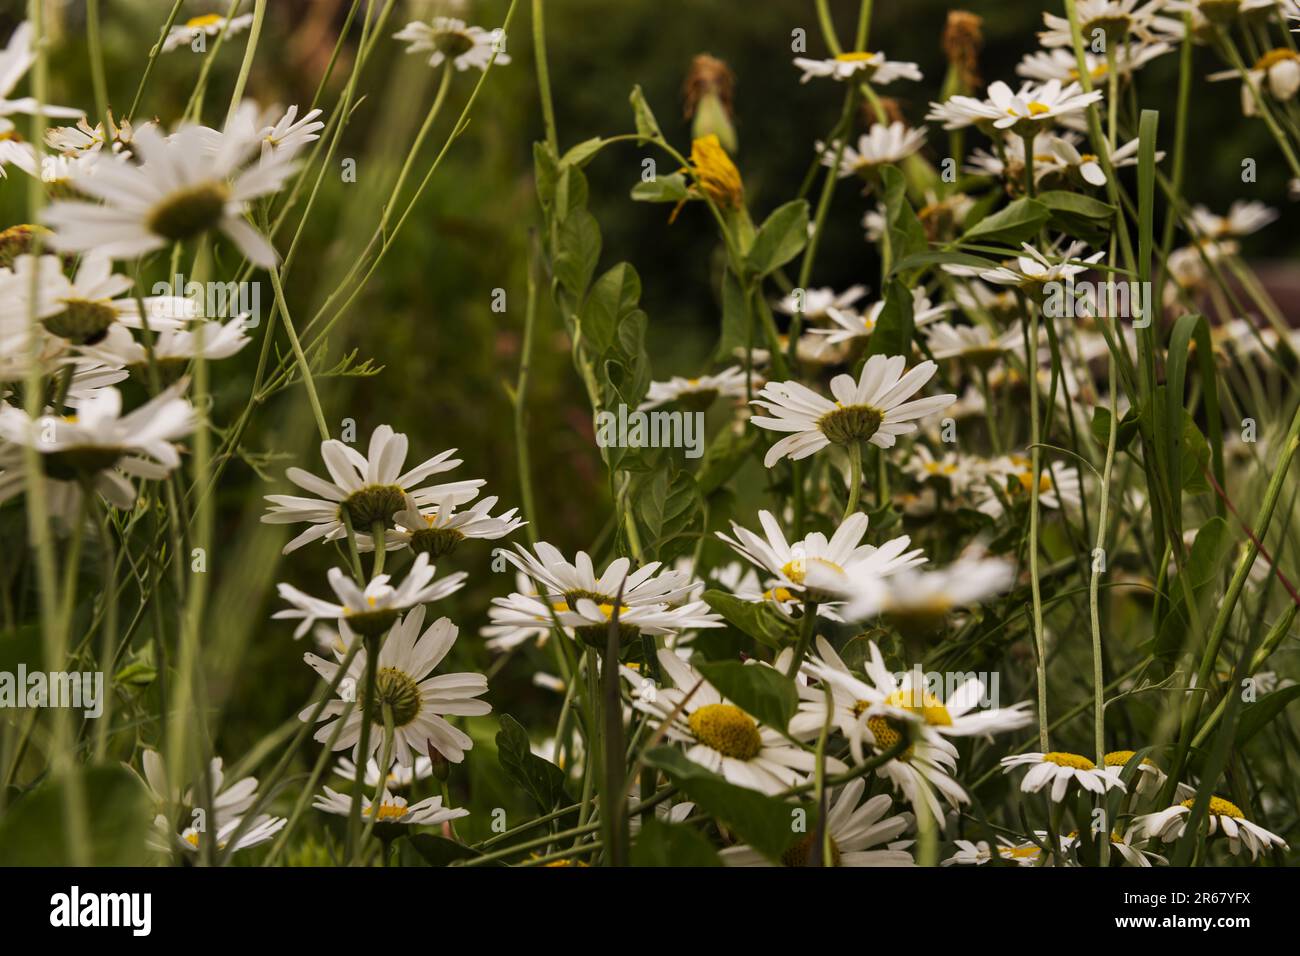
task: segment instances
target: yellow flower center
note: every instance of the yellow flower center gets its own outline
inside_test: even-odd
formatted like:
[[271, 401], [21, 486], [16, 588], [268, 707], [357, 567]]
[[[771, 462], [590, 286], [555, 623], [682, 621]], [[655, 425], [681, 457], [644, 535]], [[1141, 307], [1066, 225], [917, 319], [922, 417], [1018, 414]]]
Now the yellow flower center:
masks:
[[942, 701], [934, 696], [915, 689], [898, 689], [885, 700], [887, 704], [921, 716], [926, 723], [932, 726], [952, 726], [952, 718]]
[[[1227, 800], [1217, 796], [1212, 796], [1209, 803], [1209, 813], [1218, 816], [1224, 816], [1239, 819], [1245, 818], [1243, 812], [1234, 804]], [[1195, 797], [1182, 802], [1180, 806], [1191, 809], [1195, 802]]]
[[1008, 847], [1000, 847], [998, 852], [1003, 859], [1037, 859], [1041, 852], [1040, 848], [1034, 845], [1024, 845], [1026, 846]]
[[788, 589], [784, 587], [779, 587], [763, 592], [763, 599], [773, 601], [780, 603], [787, 603], [797, 599], [795, 595]]
[[1093, 761], [1081, 755], [1065, 752], [1049, 752], [1044, 754], [1042, 758], [1043, 762], [1049, 762], [1064, 767], [1077, 770], [1093, 770], [1097, 767]]
[[869, 62], [874, 59], [876, 54], [864, 51], [852, 51], [839, 53], [835, 58], [836, 62], [851, 63]]
[[[1110, 767], [1116, 766], [1123, 767], [1127, 765], [1132, 759], [1135, 754], [1134, 750], [1123, 750], [1106, 753], [1104, 757], [1104, 765]], [[1144, 765], [1154, 765], [1152, 761], [1146, 757], [1140, 762]]]
[[368, 813], [380, 822], [399, 820], [407, 814], [407, 807], [391, 803], [381, 803], [378, 807], [372, 806], [368, 809]]
[[213, 13], [192, 17], [185, 23], [186, 27], [200, 29], [219, 25], [223, 19], [220, 15]]
[[812, 562], [839, 574], [843, 574], [844, 570], [840, 565], [826, 559], [816, 557], [812, 558], [800, 558], [793, 559], [781, 567], [782, 574], [795, 584], [803, 585], [807, 572], [807, 563]]
[[1027, 109], [1030, 116], [1039, 116], [1051, 112], [1051, 107], [1038, 101], [1032, 101], [1027, 104]]
[[1284, 62], [1300, 60], [1300, 55], [1289, 49], [1282, 48], [1271, 50], [1265, 54], [1256, 62], [1254, 69], [1260, 71], [1266, 71]]
[[762, 748], [762, 741], [755, 720], [735, 705], [718, 703], [706, 705], [697, 709], [688, 717], [688, 725], [698, 741], [708, 746], [727, 757], [747, 761], [757, 756]]

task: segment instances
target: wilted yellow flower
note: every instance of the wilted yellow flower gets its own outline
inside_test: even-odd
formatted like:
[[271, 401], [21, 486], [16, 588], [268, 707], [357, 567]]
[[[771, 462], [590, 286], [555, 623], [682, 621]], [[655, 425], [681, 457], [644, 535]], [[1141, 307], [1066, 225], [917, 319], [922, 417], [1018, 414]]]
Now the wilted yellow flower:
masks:
[[718, 205], [725, 208], [739, 208], [742, 202], [743, 186], [739, 171], [722, 146], [717, 135], [711, 134], [693, 140], [690, 157], [692, 174], [698, 187], [704, 191]]

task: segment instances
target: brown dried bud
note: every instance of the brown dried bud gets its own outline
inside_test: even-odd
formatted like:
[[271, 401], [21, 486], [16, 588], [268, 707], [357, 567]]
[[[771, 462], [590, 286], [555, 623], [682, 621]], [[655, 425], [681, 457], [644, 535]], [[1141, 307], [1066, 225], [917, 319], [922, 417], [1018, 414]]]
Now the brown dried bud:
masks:
[[734, 74], [725, 62], [708, 54], [698, 54], [693, 59], [683, 85], [684, 109], [684, 118], [689, 119], [694, 117], [701, 99], [708, 93], [716, 96], [727, 113], [728, 117], [732, 116], [733, 95], [735, 82]]
[[943, 51], [949, 63], [958, 70], [959, 79], [968, 89], [973, 90], [983, 85], [979, 69], [979, 55], [983, 47], [982, 20], [981, 16], [965, 11], [955, 10], [949, 12], [942, 40]]
[[686, 119], [693, 119], [692, 138], [699, 139], [712, 135], [717, 137], [723, 148], [733, 153], [737, 150], [737, 140], [732, 121], [734, 75], [725, 62], [707, 54], [698, 54], [693, 60], [683, 86], [684, 114]]
[[432, 742], [426, 741], [428, 755], [432, 765], [433, 776], [441, 782], [446, 782], [450, 774], [450, 763], [444, 755], [433, 746]]

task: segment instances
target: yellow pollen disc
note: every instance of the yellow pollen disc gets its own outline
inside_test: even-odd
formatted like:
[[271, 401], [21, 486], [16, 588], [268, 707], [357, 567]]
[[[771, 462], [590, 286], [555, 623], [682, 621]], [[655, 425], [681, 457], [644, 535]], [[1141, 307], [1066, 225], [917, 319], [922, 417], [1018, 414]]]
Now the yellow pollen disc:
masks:
[[196, 832], [192, 832], [184, 835], [185, 841], [197, 849], [199, 844], [199, 834]]
[[957, 466], [950, 463], [928, 462], [924, 464], [924, 469], [928, 475], [938, 475], [949, 476], [957, 473]]
[[796, 584], [803, 584], [807, 573], [807, 563], [814, 563], [840, 574], [844, 574], [844, 569], [836, 563], [822, 558], [810, 558], [808, 559], [795, 559], [783, 565], [781, 571], [789, 580]]
[[223, 19], [220, 15], [213, 13], [193, 17], [186, 22], [186, 26], [190, 28], [204, 28], [219, 25]]
[[1003, 847], [999, 848], [1000, 855], [1005, 859], [1036, 859], [1041, 852], [1039, 847], [1031, 845], [1018, 847]]
[[389, 803], [382, 803], [376, 808], [372, 806], [369, 811], [371, 816], [376, 816], [379, 821], [390, 821], [399, 819], [406, 815], [407, 807]]
[[[1032, 470], [1019, 473], [1015, 476], [1019, 482], [1022, 489], [1027, 492], [1031, 490], [1033, 485]], [[1048, 493], [1053, 489], [1051, 474], [1047, 472], [1040, 473], [1039, 488], [1040, 494]]]
[[690, 715], [687, 722], [696, 739], [727, 757], [748, 761], [757, 756], [762, 748], [762, 741], [755, 720], [735, 705], [718, 703], [706, 705], [697, 709]]
[[920, 715], [926, 723], [935, 726], [952, 726], [951, 716], [942, 702], [932, 695], [915, 690], [905, 690], [901, 689], [892, 693], [886, 700], [886, 704]]
[[[1107, 753], [1104, 757], [1104, 764], [1109, 767], [1114, 766], [1122, 767], [1127, 765], [1132, 759], [1135, 753], [1133, 750], [1124, 750]], [[1153, 765], [1153, 762], [1147, 758], [1143, 758], [1142, 765]]]
[[1042, 758], [1043, 762], [1049, 762], [1060, 766], [1078, 770], [1094, 770], [1096, 766], [1093, 761], [1081, 755], [1064, 752], [1049, 752], [1044, 754]]
[[838, 54], [834, 59], [838, 62], [844, 62], [849, 63], [870, 61], [875, 58], [875, 53], [860, 51], [852, 51]]
[[1258, 60], [1254, 67], [1255, 70], [1266, 71], [1281, 63], [1300, 59], [1300, 55], [1287, 48], [1271, 50]]
[[1033, 101], [1027, 104], [1027, 108], [1030, 116], [1038, 116], [1051, 112], [1051, 107], [1037, 101]]
[[[599, 605], [599, 609], [605, 618], [608, 619], [612, 617], [614, 609], [614, 605], [605, 603]], [[626, 606], [620, 606], [618, 608], [620, 617], [630, 609]]]
[[794, 594], [785, 587], [780, 587], [763, 592], [764, 599], [781, 603], [786, 603], [796, 599]]
[[[1209, 803], [1208, 812], [1213, 815], [1230, 817], [1234, 819], [1241, 819], [1245, 816], [1236, 805], [1227, 800], [1217, 796], [1212, 796]], [[1180, 806], [1190, 809], [1195, 802], [1195, 797], [1182, 802]]]

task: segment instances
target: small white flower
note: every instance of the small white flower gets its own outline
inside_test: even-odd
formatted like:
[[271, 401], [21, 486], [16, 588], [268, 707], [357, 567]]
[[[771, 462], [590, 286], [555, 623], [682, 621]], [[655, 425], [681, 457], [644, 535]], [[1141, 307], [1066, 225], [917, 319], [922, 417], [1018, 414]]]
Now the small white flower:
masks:
[[401, 585], [390, 586], [390, 574], [381, 574], [373, 578], [363, 589], [339, 568], [330, 568], [327, 580], [338, 599], [337, 603], [313, 597], [284, 582], [276, 586], [280, 597], [294, 606], [271, 615], [275, 619], [302, 619], [293, 636], [300, 639], [318, 620], [337, 621], [341, 626], [368, 636], [378, 636], [396, 622], [400, 614], [415, 607], [442, 599], [462, 587], [467, 576], [466, 572], [458, 572], [434, 582], [436, 569], [430, 562], [427, 554], [418, 554]]
[[[463, 808], [443, 808], [441, 795], [432, 796], [410, 805], [404, 797], [394, 795], [385, 787], [377, 808], [369, 796], [363, 796], [361, 802], [361, 815], [364, 821], [374, 817], [378, 824], [423, 825], [437, 825], [469, 815], [469, 811]], [[325, 785], [324, 793], [316, 796], [312, 807], [326, 812], [346, 817], [350, 815], [352, 798], [350, 794], [340, 793]]]
[[[1274, 845], [1289, 850], [1288, 844], [1281, 837], [1246, 819], [1238, 806], [1223, 798], [1211, 795], [1207, 810], [1208, 830], [1210, 836], [1221, 830], [1229, 842], [1230, 853], [1237, 856], [1243, 845], [1250, 852], [1252, 860]], [[1196, 801], [1194, 797], [1166, 809], [1134, 818], [1129, 835], [1157, 837], [1168, 844], [1181, 837], [1186, 829], [1186, 821]]]
[[1258, 200], [1238, 201], [1232, 203], [1227, 216], [1218, 216], [1202, 205], [1195, 206], [1189, 217], [1189, 226], [1192, 232], [1202, 239], [1219, 240], [1243, 237], [1255, 233], [1279, 219], [1279, 213]]
[[803, 314], [808, 321], [817, 322], [827, 318], [831, 310], [850, 310], [869, 290], [863, 285], [852, 285], [842, 293], [836, 293], [829, 287], [803, 289], [801, 295], [797, 292], [792, 292], [775, 305], [775, 309], [787, 315]]
[[[428, 553], [433, 560], [450, 553], [465, 539], [495, 540], [509, 535], [527, 523], [516, 517], [516, 509], [510, 509], [495, 518], [489, 514], [499, 500], [494, 495], [477, 501], [469, 510], [456, 512], [454, 496], [437, 503], [431, 510], [423, 510], [409, 494], [405, 496], [406, 509], [393, 515], [395, 528], [385, 539], [386, 551], [409, 547], [416, 553]], [[374, 540], [371, 535], [357, 534], [359, 551], [374, 551]]]
[[978, 366], [990, 364], [1007, 351], [1016, 349], [1021, 343], [1021, 330], [1013, 329], [996, 336], [987, 326], [954, 326], [945, 322], [937, 322], [924, 331], [930, 353], [935, 360], [962, 359]]
[[937, 570], [906, 569], [887, 579], [850, 572], [850, 598], [842, 613], [848, 620], [862, 620], [882, 615], [913, 619], [940, 619], [955, 609], [974, 606], [988, 598], [1004, 592], [1015, 582], [1015, 571], [1009, 563], [996, 559], [964, 558], [945, 568]]
[[168, 52], [190, 44], [200, 35], [215, 37], [224, 31], [227, 38], [240, 33], [252, 23], [254, 15], [248, 14], [237, 16], [228, 20], [219, 14], [211, 13], [192, 17], [183, 24], [173, 26], [164, 41], [163, 51]]
[[1112, 767], [1099, 769], [1091, 759], [1074, 753], [1054, 751], [1046, 753], [1026, 753], [1003, 758], [1000, 762], [1006, 773], [1023, 766], [1032, 767], [1021, 782], [1022, 793], [1037, 793], [1050, 785], [1049, 798], [1057, 804], [1063, 800], [1071, 783], [1075, 783], [1083, 789], [1100, 795], [1113, 788], [1125, 791], [1126, 787], [1119, 776], [1119, 768]]
[[[1143, 41], [1152, 41], [1157, 32], [1168, 32], [1176, 22], [1156, 15], [1166, 9], [1165, 0], [1079, 0], [1076, 6], [1076, 14], [1080, 31], [1086, 42], [1090, 41], [1099, 30], [1105, 35], [1105, 41], [1118, 46], [1131, 36]], [[1064, 17], [1045, 12], [1043, 17], [1047, 30], [1039, 34], [1040, 41], [1046, 47], [1069, 47], [1073, 41], [1070, 21]]]
[[[1037, 51], [1026, 55], [1017, 66], [1016, 73], [1020, 76], [1033, 81], [1044, 82], [1055, 79], [1064, 83], [1079, 80], [1078, 61], [1073, 49], [1055, 48]], [[1173, 48], [1169, 43], [1158, 41], [1150, 43], [1133, 43], [1116, 47], [1117, 72], [1120, 77], [1127, 77], [1153, 60], [1170, 52]], [[1085, 63], [1089, 75], [1095, 85], [1106, 81], [1109, 67], [1106, 56], [1085, 50]]]
[[342, 441], [332, 439], [321, 443], [321, 456], [332, 480], [327, 481], [295, 466], [285, 471], [288, 480], [318, 497], [266, 495], [272, 506], [261, 521], [276, 524], [307, 522], [312, 526], [283, 547], [286, 554], [316, 540], [334, 541], [344, 538], [347, 532], [343, 519], [345, 509], [355, 532], [366, 533], [378, 522], [388, 524], [394, 514], [405, 507], [408, 494], [419, 507], [446, 500], [458, 505], [474, 499], [485, 480], [475, 479], [421, 487], [428, 478], [457, 468], [463, 461], [451, 458], [456, 449], [450, 449], [403, 473], [408, 447], [407, 436], [384, 424], [373, 431], [366, 456]]
[[[779, 729], [767, 727], [729, 701], [697, 671], [670, 650], [659, 648], [658, 657], [663, 672], [676, 686], [655, 688], [648, 694], [645, 675], [624, 668], [623, 676], [633, 687], [633, 706], [650, 717], [658, 732], [662, 731], [668, 740], [685, 745], [685, 758], [723, 776], [731, 784], [772, 794], [803, 784], [815, 768], [815, 755], [790, 743]], [[826, 758], [826, 770], [835, 774], [847, 769], [836, 759]]]
[[[428, 756], [417, 756], [413, 766], [394, 762], [385, 776], [385, 787], [391, 789], [402, 789], [410, 786], [413, 782], [429, 778], [433, 773], [433, 764]], [[341, 757], [335, 766], [335, 774], [351, 782], [357, 781], [357, 765], [348, 757]], [[378, 786], [380, 779], [378, 763], [377, 759], [371, 759], [366, 762], [363, 783], [366, 788], [371, 791]]]
[[676, 402], [691, 411], [704, 411], [719, 398], [731, 400], [743, 398], [747, 395], [745, 372], [741, 367], [733, 366], [719, 373], [692, 378], [676, 376], [665, 382], [652, 382], [644, 402], [639, 406], [639, 410], [648, 410]]
[[[367, 653], [359, 649], [338, 689], [339, 698], [328, 702], [320, 714], [315, 740], [326, 743], [333, 734], [335, 720], [345, 720], [333, 750], [351, 749], [353, 761], [376, 758], [386, 732], [382, 709], [387, 709], [393, 720], [393, 761], [407, 768], [432, 747], [450, 762], [460, 763], [473, 745], [473, 739], [444, 719], [448, 716], [481, 716], [491, 712], [491, 704], [478, 698], [487, 692], [487, 679], [483, 674], [468, 672], [430, 676], [452, 648], [459, 630], [448, 618], [440, 618], [421, 633], [426, 614], [423, 606], [414, 608], [392, 627], [378, 654], [374, 714], [369, 741], [370, 753], [360, 754], [360, 738], [365, 717], [363, 694]], [[326, 682], [333, 682], [340, 665], [308, 652], [303, 658]], [[345, 622], [339, 630], [348, 646], [354, 638]], [[299, 719], [308, 720], [315, 707], [304, 708]], [[335, 656], [341, 661], [347, 652], [335, 649]], [[346, 719], [340, 716], [350, 703], [351, 707]]]
[[1030, 291], [1040, 290], [1045, 284], [1054, 282], [1065, 283], [1088, 271], [1090, 266], [1104, 258], [1105, 252], [1099, 252], [1083, 260], [1077, 258], [1086, 246], [1082, 243], [1073, 243], [1058, 256], [1051, 257], [1060, 260], [1054, 262], [1048, 256], [1027, 243], [1021, 243], [1025, 253], [1006, 265], [990, 269], [960, 265], [947, 265], [943, 268], [951, 274], [964, 277], [977, 277], [995, 285], [1012, 286]]
[[977, 123], [986, 123], [997, 129], [1011, 129], [1021, 137], [1034, 133], [1037, 127], [1045, 128], [1062, 119], [1081, 112], [1103, 97], [1100, 91], [1084, 92], [1078, 82], [1065, 85], [1054, 79], [1042, 84], [1026, 83], [1016, 92], [1001, 80], [990, 85], [986, 101], [964, 96], [954, 96], [944, 104], [934, 103], [927, 119], [944, 122], [946, 129], [957, 129]]
[[486, 70], [491, 62], [503, 65], [510, 63], [511, 59], [504, 51], [504, 46], [493, 56], [498, 47], [498, 31], [489, 32], [478, 26], [468, 26], [460, 18], [436, 17], [429, 23], [418, 21], [409, 23], [393, 37], [409, 43], [406, 53], [431, 52], [428, 62], [430, 66], [437, 67], [448, 59], [459, 72], [471, 68]]
[[[202, 323], [189, 329], [166, 329], [155, 336], [152, 347], [154, 360], [161, 365], [184, 366], [201, 353], [206, 360], [221, 360], [235, 355], [251, 341], [245, 333], [245, 317], [237, 317], [223, 324], [215, 321]], [[123, 326], [112, 326], [101, 342], [81, 349], [82, 354], [108, 363], [128, 367], [144, 367], [149, 360], [147, 350]]]
[[802, 72], [800, 83], [806, 83], [814, 77], [829, 77], [838, 81], [845, 81], [856, 77], [859, 73], [864, 74], [863, 78], [877, 86], [887, 85], [898, 79], [920, 81], [924, 78], [915, 62], [889, 61], [883, 53], [859, 52], [845, 52], [831, 58], [821, 60], [797, 56], [793, 62]]
[[[913, 826], [914, 819], [910, 813], [888, 815], [893, 808], [892, 800], [888, 794], [879, 794], [859, 805], [867, 783], [859, 777], [845, 785], [830, 801], [825, 824], [831, 846], [831, 865], [847, 867], [891, 867], [916, 865], [908, 848], [912, 841], [895, 839]], [[764, 867], [776, 865], [761, 853], [748, 845], [741, 844], [721, 850], [720, 857], [727, 866]], [[798, 867], [811, 865], [817, 837], [815, 830], [784, 852], [779, 865]]]
[[286, 159], [292, 158], [308, 143], [319, 139], [319, 131], [326, 125], [317, 118], [322, 115], [322, 109], [313, 109], [306, 113], [301, 119], [297, 118], [298, 107], [293, 105], [273, 124], [263, 127], [258, 134], [262, 142], [262, 152], [264, 158], [271, 154], [282, 155]]
[[932, 378], [938, 367], [929, 360], [904, 373], [907, 359], [903, 356], [873, 355], [866, 362], [856, 383], [847, 373], [835, 377], [830, 384], [834, 402], [796, 381], [767, 384], [754, 403], [775, 417], [754, 416], [751, 421], [760, 428], [791, 433], [774, 444], [765, 457], [764, 465], [770, 468], [783, 456], [799, 461], [833, 444], [845, 445], [865, 441], [885, 449], [893, 447], [898, 436], [916, 431], [915, 421], [936, 413], [956, 401], [956, 395], [947, 394], [907, 401]]
[[[846, 144], [841, 153], [838, 172], [840, 178], [864, 175], [876, 166], [897, 163], [917, 152], [925, 144], [926, 134], [924, 129], [909, 129], [901, 120], [887, 125], [880, 123], [873, 124], [868, 132], [860, 136], [856, 148]], [[823, 144], [819, 142], [817, 148], [823, 165], [830, 166], [835, 163], [837, 143]]]
[[277, 258], [272, 244], [244, 219], [251, 200], [279, 191], [294, 168], [286, 154], [273, 154], [271, 161], [253, 162], [260, 154], [256, 105], [244, 102], [221, 133], [188, 124], [167, 139], [152, 127], [138, 129], [133, 140], [140, 164], [101, 152], [94, 154], [88, 172], [71, 176], [72, 187], [98, 201], [58, 200], [47, 208], [44, 219], [54, 230], [49, 244], [59, 252], [78, 253], [93, 252], [119, 259], [135, 257], [216, 229], [225, 235], [257, 266], [272, 267]]

